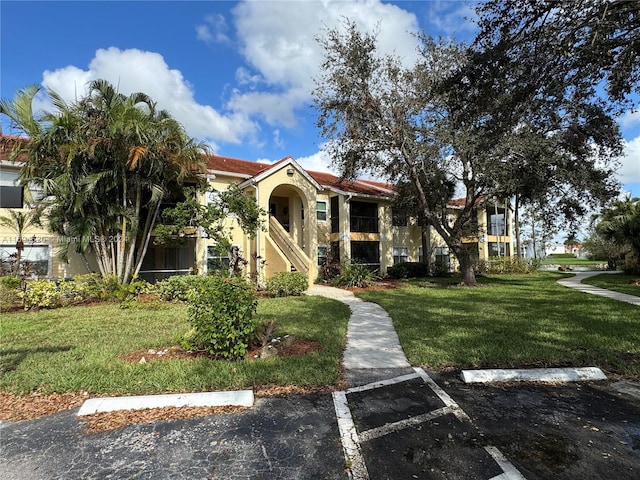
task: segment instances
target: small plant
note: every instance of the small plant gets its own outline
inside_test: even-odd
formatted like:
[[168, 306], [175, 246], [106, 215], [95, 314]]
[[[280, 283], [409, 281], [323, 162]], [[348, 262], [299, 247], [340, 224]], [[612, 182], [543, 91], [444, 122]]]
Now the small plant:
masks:
[[34, 280], [27, 282], [24, 292], [20, 292], [20, 297], [22, 298], [25, 311], [34, 308], [52, 308], [57, 307], [60, 299], [60, 292], [55, 282], [44, 279], [39, 280]]
[[227, 359], [238, 359], [245, 356], [260, 324], [256, 317], [257, 303], [254, 287], [242, 278], [227, 278], [212, 276], [202, 277], [202, 283], [188, 293], [188, 315], [189, 321], [195, 333], [192, 335], [190, 349], [204, 351], [215, 356]]
[[417, 262], [407, 262], [398, 264], [392, 266], [387, 269], [387, 275], [391, 278], [397, 279], [416, 278], [420, 278], [427, 277], [428, 272], [425, 264]]
[[269, 296], [274, 297], [299, 296], [308, 288], [308, 277], [304, 274], [300, 272], [279, 272], [267, 280], [266, 287], [266, 291]]
[[260, 325], [256, 331], [253, 344], [264, 347], [274, 338], [277, 327], [275, 321], [265, 321]]
[[318, 280], [322, 282], [331, 282], [340, 274], [341, 270], [341, 265], [339, 259], [337, 255], [332, 248], [327, 249], [326, 255], [324, 263], [320, 266], [318, 274]]
[[332, 283], [337, 286], [348, 287], [348, 288], [355, 287], [369, 287], [375, 280], [377, 278], [376, 271], [371, 270], [368, 266], [362, 264], [347, 262], [341, 265], [341, 273], [335, 277]]

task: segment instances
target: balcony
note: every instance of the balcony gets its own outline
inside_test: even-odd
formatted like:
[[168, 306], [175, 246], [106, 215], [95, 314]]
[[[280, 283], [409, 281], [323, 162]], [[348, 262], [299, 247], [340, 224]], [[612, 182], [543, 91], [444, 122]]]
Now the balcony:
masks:
[[350, 221], [350, 232], [371, 233], [379, 233], [379, 223], [377, 217], [363, 216], [356, 216], [352, 215]]

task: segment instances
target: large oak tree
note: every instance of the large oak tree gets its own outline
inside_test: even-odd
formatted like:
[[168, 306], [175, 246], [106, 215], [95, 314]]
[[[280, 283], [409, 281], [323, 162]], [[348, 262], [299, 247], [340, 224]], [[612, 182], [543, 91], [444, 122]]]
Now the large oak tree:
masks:
[[[504, 49], [485, 49], [447, 42], [437, 42], [425, 36], [420, 41], [422, 57], [415, 65], [405, 66], [396, 57], [378, 54], [375, 36], [361, 32], [348, 20], [344, 30], [330, 30], [320, 41], [326, 57], [314, 94], [319, 113], [318, 124], [327, 140], [334, 164], [346, 179], [365, 172], [397, 184], [404, 199], [411, 197], [417, 209], [415, 213], [435, 229], [459, 261], [463, 282], [474, 285], [473, 253], [462, 243], [465, 236], [481, 234], [475, 225], [476, 211], [488, 202], [518, 194], [540, 201], [554, 198], [554, 208], [570, 221], [585, 212], [584, 206], [609, 199], [617, 191], [612, 162], [620, 149], [620, 136], [616, 124], [602, 105], [587, 96], [571, 96], [569, 86], [562, 84], [559, 93], [539, 84], [533, 76], [523, 83], [528, 65], [505, 64]], [[450, 202], [455, 186], [463, 191], [464, 205], [452, 216]]]

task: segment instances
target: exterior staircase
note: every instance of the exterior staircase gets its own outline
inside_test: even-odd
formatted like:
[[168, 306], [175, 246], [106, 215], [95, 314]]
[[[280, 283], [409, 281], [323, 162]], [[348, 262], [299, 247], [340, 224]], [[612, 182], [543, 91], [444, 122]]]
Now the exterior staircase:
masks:
[[272, 216], [269, 217], [269, 234], [274, 243], [280, 250], [283, 255], [291, 264], [293, 269], [308, 275], [309, 271], [310, 259], [305, 253], [293, 240], [289, 234], [279, 222]]

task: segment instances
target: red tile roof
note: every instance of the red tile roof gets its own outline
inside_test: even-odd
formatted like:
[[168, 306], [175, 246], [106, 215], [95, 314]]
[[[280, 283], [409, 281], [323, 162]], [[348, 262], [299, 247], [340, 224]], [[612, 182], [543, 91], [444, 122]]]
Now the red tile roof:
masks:
[[[342, 180], [337, 176], [326, 172], [306, 171], [317, 183], [323, 187], [338, 190], [350, 194], [383, 197], [392, 196], [393, 186], [382, 182], [358, 179], [351, 181]], [[286, 157], [274, 163], [264, 163], [217, 155], [207, 155], [207, 166], [210, 171], [240, 176], [244, 178], [250, 178], [256, 176], [292, 157]], [[27, 138], [0, 134], [0, 160], [7, 160], [13, 143], [17, 141], [28, 141]], [[464, 206], [466, 202], [464, 198], [450, 200], [450, 206]]]
[[[381, 196], [389, 196], [391, 187], [385, 184], [380, 182], [356, 180], [352, 182], [346, 181], [340, 181], [340, 177], [324, 172], [306, 171], [317, 183], [326, 188], [333, 188], [344, 192], [362, 195]], [[209, 169], [214, 172], [223, 172], [249, 177], [256, 176], [273, 167], [291, 158], [287, 157], [277, 162], [270, 164], [239, 159], [215, 155], [208, 156], [207, 164]]]
[[[324, 187], [336, 189], [345, 192], [360, 195], [383, 196], [390, 196], [391, 194], [390, 189], [375, 186], [370, 182], [357, 179], [353, 181], [340, 180], [340, 178], [329, 173], [321, 172], [307, 171], [308, 174], [319, 184]], [[378, 182], [374, 182], [378, 185], [385, 185]]]
[[[0, 133], [0, 160], [9, 160], [10, 153], [13, 148], [14, 144], [18, 141], [26, 142], [29, 139], [22, 137], [10, 135], [7, 135]], [[21, 161], [25, 160], [24, 156], [20, 156], [15, 160]]]
[[238, 174], [244, 176], [254, 176], [271, 167], [272, 165], [270, 164], [255, 162], [228, 157], [215, 155], [209, 155], [207, 159], [207, 165], [210, 170], [218, 172], [227, 172], [231, 174]]

